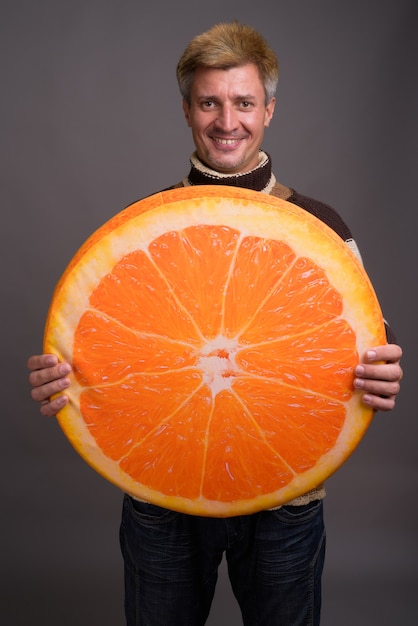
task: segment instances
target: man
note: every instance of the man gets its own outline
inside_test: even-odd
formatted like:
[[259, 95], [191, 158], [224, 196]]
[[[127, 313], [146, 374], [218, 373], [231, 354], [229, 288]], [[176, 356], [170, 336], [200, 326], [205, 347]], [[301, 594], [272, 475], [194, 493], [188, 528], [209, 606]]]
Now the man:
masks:
[[[244, 624], [268, 626], [310, 626], [320, 624], [321, 576], [324, 562], [325, 536], [322, 511], [323, 487], [318, 488], [277, 509], [228, 519], [205, 518], [177, 513], [125, 496], [120, 536], [125, 566], [125, 607], [128, 626], [139, 624], [161, 626], [199, 626], [205, 624], [215, 589], [218, 567], [225, 552], [232, 587], [241, 609]], [[356, 251], [356, 245], [347, 226], [333, 209], [278, 183], [272, 173], [270, 157], [260, 149], [265, 131], [273, 117], [278, 73], [277, 59], [262, 37], [251, 28], [234, 23], [218, 25], [192, 40], [179, 61], [177, 74], [186, 120], [191, 129], [196, 150], [191, 159], [192, 166], [187, 178], [177, 185], [218, 184], [246, 187], [282, 198], [294, 203], [326, 222]], [[363, 392], [363, 402], [375, 410], [392, 410], [402, 374], [400, 364], [401, 348], [392, 342], [391, 330], [387, 327], [388, 345], [370, 347], [355, 370], [355, 387]], [[69, 386], [70, 364], [58, 362], [53, 355], [32, 356], [28, 362], [33, 399], [41, 403], [41, 413], [47, 416], [55, 415], [66, 403], [65, 389]]]

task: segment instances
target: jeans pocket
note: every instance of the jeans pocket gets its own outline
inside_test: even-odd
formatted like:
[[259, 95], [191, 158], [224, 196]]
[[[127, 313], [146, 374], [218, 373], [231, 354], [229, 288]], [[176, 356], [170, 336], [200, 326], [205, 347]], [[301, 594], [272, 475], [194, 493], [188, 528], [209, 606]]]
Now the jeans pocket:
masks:
[[180, 515], [179, 513], [153, 504], [137, 500], [126, 494], [124, 501], [124, 505], [132, 518], [137, 522], [147, 525], [152, 525], [169, 523]]
[[322, 515], [323, 504], [322, 500], [316, 500], [304, 505], [284, 505], [273, 512], [281, 522], [289, 524], [302, 524], [306, 522], [309, 522], [318, 515]]

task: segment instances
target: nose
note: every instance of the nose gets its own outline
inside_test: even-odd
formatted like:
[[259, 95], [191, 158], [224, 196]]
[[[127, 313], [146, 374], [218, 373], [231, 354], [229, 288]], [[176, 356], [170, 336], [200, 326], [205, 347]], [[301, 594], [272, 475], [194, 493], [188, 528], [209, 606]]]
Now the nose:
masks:
[[234, 107], [228, 104], [224, 104], [220, 109], [216, 122], [219, 129], [225, 133], [230, 132], [237, 129], [238, 124], [237, 113], [234, 108]]

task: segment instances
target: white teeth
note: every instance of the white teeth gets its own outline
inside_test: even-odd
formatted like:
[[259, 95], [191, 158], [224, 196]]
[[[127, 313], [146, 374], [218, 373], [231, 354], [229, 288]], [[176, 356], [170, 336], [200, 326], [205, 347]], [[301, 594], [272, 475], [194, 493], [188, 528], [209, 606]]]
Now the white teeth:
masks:
[[213, 140], [224, 145], [231, 145], [238, 142], [238, 140], [236, 139], [223, 139], [214, 137]]

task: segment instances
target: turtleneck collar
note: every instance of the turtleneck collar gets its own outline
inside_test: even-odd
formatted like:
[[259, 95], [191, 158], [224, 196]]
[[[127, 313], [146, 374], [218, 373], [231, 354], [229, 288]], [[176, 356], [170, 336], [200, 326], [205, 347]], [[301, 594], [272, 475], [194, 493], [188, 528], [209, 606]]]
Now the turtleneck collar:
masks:
[[184, 186], [193, 185], [223, 185], [241, 187], [258, 191], [269, 193], [276, 181], [272, 172], [270, 155], [260, 150], [259, 157], [259, 163], [253, 170], [240, 174], [230, 175], [221, 173], [211, 169], [204, 165], [197, 156], [196, 152], [191, 156], [190, 161], [192, 166], [188, 176], [183, 182]]

